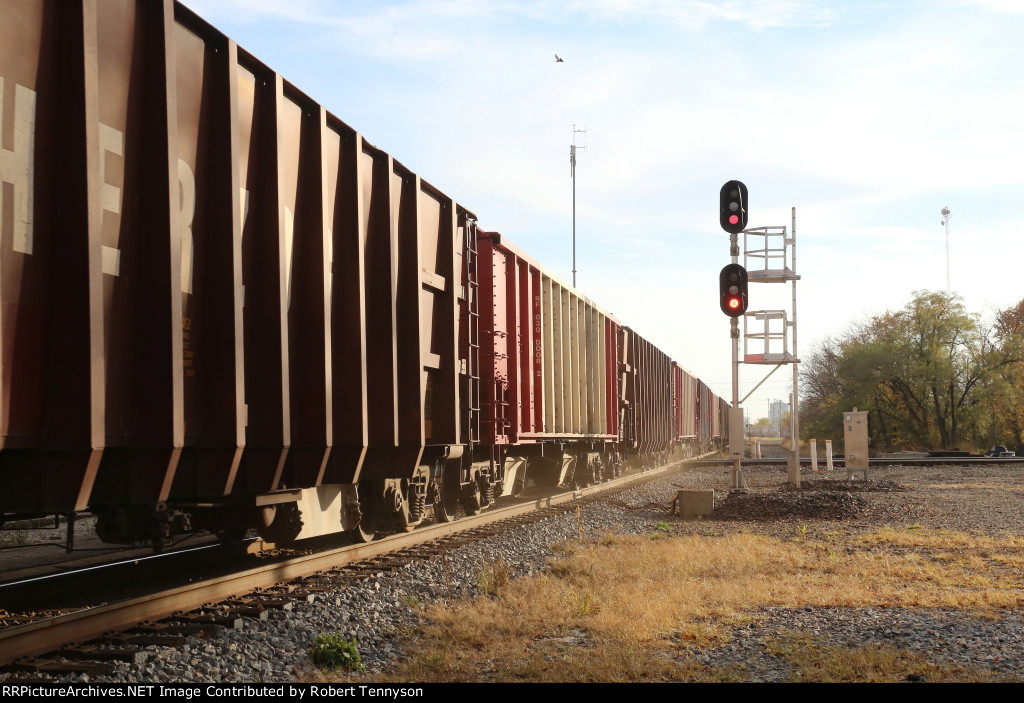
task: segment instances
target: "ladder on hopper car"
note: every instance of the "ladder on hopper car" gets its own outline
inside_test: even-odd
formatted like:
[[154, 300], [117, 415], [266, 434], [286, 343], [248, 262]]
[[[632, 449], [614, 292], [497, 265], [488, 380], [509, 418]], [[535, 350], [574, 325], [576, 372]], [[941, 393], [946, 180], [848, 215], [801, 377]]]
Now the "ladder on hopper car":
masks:
[[466, 310], [466, 385], [463, 400], [465, 412], [464, 419], [463, 436], [469, 446], [468, 459], [472, 461], [473, 449], [480, 441], [480, 412], [481, 408], [480, 385], [480, 342], [479, 331], [480, 327], [477, 234], [475, 222], [467, 220], [464, 239], [463, 278], [465, 282]]

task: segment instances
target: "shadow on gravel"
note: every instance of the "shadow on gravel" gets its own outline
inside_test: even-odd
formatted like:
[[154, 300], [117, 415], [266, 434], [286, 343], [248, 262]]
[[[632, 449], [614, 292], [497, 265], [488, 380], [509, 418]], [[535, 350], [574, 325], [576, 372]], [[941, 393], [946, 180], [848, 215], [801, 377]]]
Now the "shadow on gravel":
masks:
[[843, 520], [862, 516], [870, 504], [868, 500], [855, 493], [907, 491], [906, 487], [892, 481], [861, 481], [807, 480], [798, 489], [785, 484], [773, 492], [763, 493], [733, 491], [716, 504], [713, 517], [718, 520], [775, 520], [783, 518], [809, 518]]

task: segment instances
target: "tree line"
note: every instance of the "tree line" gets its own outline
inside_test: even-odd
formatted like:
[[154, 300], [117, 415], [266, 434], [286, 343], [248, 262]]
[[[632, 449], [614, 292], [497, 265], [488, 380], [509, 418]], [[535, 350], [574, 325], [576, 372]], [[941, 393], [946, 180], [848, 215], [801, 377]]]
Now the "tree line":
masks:
[[845, 334], [823, 339], [802, 363], [800, 420], [802, 438], [832, 439], [841, 448], [843, 436], [842, 413], [855, 408], [868, 411], [872, 453], [900, 451], [906, 449], [980, 451], [1000, 443], [1019, 453], [1024, 449], [1024, 301], [997, 312], [991, 321], [967, 311], [960, 295], [918, 290], [904, 309], [883, 313], [849, 329]]

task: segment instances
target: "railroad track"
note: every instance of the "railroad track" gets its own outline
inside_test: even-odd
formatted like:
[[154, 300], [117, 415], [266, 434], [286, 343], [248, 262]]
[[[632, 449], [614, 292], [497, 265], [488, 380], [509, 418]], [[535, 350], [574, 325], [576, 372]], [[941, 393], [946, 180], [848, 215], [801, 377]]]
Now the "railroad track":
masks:
[[[869, 467], [902, 465], [909, 466], [971, 465], [1020, 464], [1024, 467], [1024, 457], [917, 457], [913, 458], [869, 458]], [[788, 458], [760, 458], [758, 459], [745, 459], [741, 462], [741, 466], [780, 466], [788, 464]], [[732, 466], [732, 460], [721, 459], [701, 459], [694, 460], [696, 465], [711, 465]], [[837, 468], [845, 468], [844, 458], [833, 458], [833, 465]], [[811, 466], [811, 459], [807, 457], [800, 457], [800, 466]], [[825, 457], [820, 455], [817, 462], [819, 466], [824, 466], [826, 462]]]
[[[503, 508], [492, 509], [448, 523], [433, 524], [408, 533], [395, 534], [367, 544], [357, 544], [277, 560], [261, 566], [181, 585], [161, 591], [67, 612], [28, 614], [0, 621], [8, 627], [0, 632], [0, 666], [7, 670], [28, 670], [44, 675], [83, 672], [92, 675], [104, 673], [105, 659], [131, 659], [139, 654], [137, 647], [152, 644], [174, 646], [184, 643], [186, 636], [213, 627], [241, 627], [244, 617], [265, 618], [271, 609], [289, 609], [296, 600], [314, 600], [345, 586], [346, 582], [404, 566], [412, 561], [427, 559], [480, 539], [571, 510], [681, 467], [687, 461], [678, 461], [645, 472], [631, 474], [597, 485]], [[80, 660], [72, 663], [60, 662], [53, 657]]]

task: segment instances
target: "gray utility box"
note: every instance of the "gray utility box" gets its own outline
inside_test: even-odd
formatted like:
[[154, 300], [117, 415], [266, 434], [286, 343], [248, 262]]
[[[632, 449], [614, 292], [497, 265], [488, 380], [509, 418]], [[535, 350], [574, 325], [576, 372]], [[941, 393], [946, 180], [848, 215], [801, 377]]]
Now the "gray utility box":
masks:
[[678, 512], [681, 517], [688, 518], [711, 515], [714, 509], [714, 489], [684, 489], [678, 491], [677, 497], [678, 505]]
[[855, 408], [851, 411], [843, 412], [845, 464], [848, 471], [855, 470], [865, 470], [865, 478], [869, 463], [868, 411], [859, 411]]
[[745, 452], [744, 419], [744, 412], [742, 408], [734, 408], [730, 407], [728, 412], [729, 424], [729, 439], [730, 459], [735, 460], [743, 460]]

